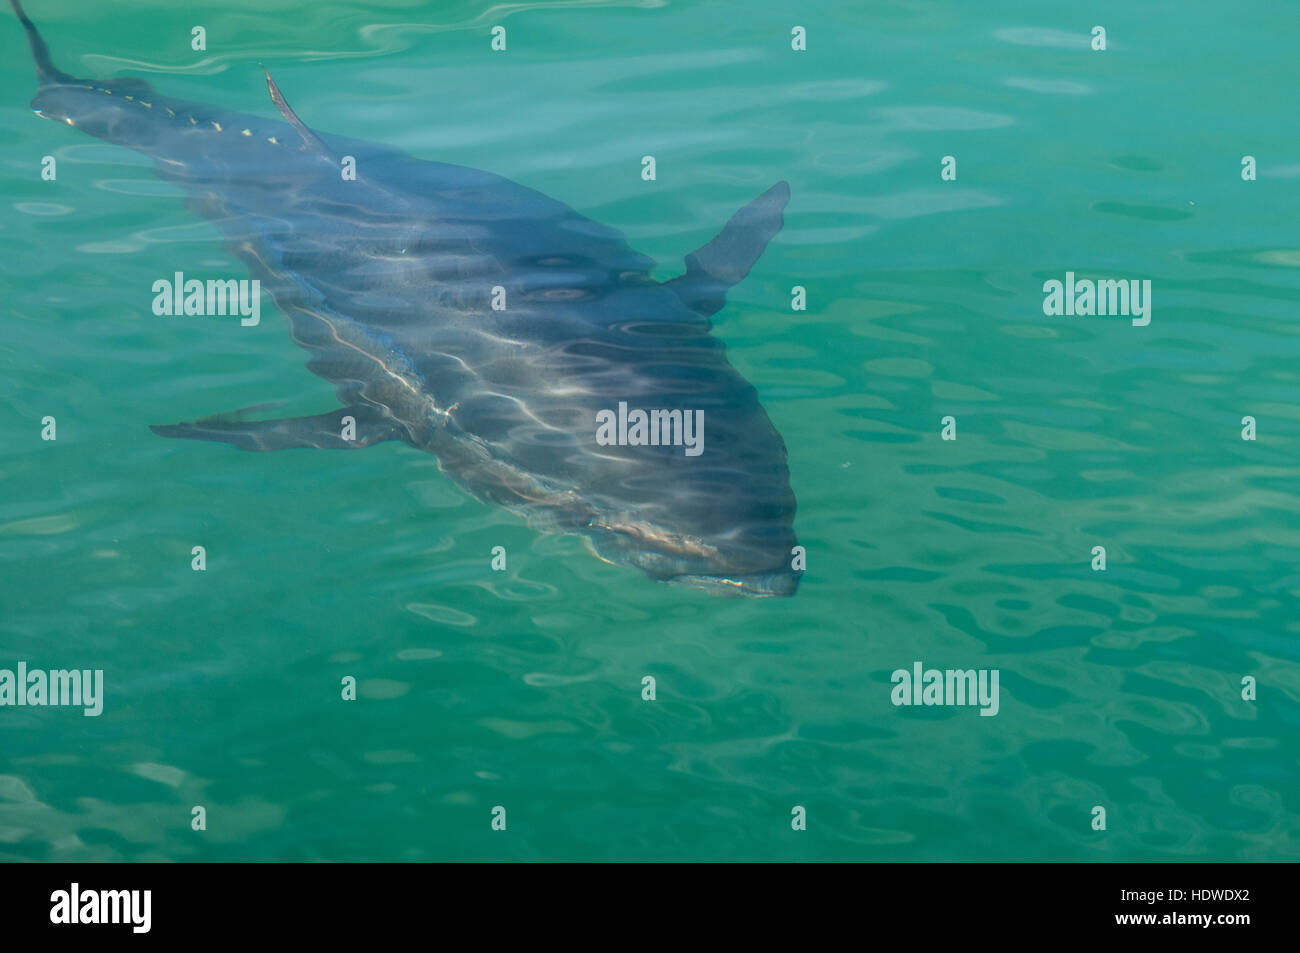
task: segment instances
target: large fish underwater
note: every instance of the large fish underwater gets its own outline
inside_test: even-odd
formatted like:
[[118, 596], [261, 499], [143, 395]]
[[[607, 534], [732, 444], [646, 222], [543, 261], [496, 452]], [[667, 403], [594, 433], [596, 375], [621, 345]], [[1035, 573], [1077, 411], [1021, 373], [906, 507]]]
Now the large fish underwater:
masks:
[[[288, 318], [293, 339], [312, 354], [308, 368], [336, 385], [341, 407], [314, 417], [252, 421], [241, 411], [151, 429], [166, 437], [222, 441], [244, 450], [354, 449], [394, 439], [435, 455], [443, 472], [472, 495], [521, 514], [539, 531], [579, 534], [604, 561], [637, 567], [654, 578], [722, 594], [793, 596], [799, 581], [786, 447], [748, 382], [730, 365], [709, 321], [782, 225], [789, 186], [781, 181], [736, 214], [710, 242], [686, 256], [684, 274], [662, 284], [649, 276], [655, 262], [630, 248], [623, 235], [538, 192], [487, 172], [410, 157], [382, 146], [312, 131], [292, 112], [268, 72], [268, 88], [283, 122], [162, 96], [140, 79], [83, 80], [59, 71], [18, 0], [10, 0], [28, 36], [39, 84], [31, 106], [37, 115], [153, 157], [159, 177], [186, 190], [192, 210], [214, 222], [225, 242]], [[355, 161], [355, 179], [340, 174], [345, 155]]]

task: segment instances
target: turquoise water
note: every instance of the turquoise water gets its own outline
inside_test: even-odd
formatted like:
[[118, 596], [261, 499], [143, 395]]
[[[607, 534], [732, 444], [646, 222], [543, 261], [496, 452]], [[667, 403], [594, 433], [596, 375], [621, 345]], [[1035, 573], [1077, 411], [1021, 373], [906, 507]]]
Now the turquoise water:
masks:
[[[240, 453], [225, 445], [159, 439], [147, 427], [273, 401], [290, 417], [337, 405], [269, 307], [256, 329], [221, 318], [155, 318], [150, 285], [178, 270], [242, 277], [247, 273], [143, 158], [30, 114], [31, 66], [17, 22], [1, 25], [4, 328], [0, 350], [0, 666], [104, 669], [104, 714], [89, 719], [73, 708], [0, 708], [0, 857], [13, 860], [1293, 860], [1300, 856], [1300, 671], [1298, 667], [1300, 246], [1293, 15], [1285, 4], [1094, 3], [1085, 11], [1026, 2], [823, 4], [815, 15], [775, 3], [300, 4], [263, 0], [187, 12], [166, 3], [29, 2], [60, 67], [84, 77], [142, 76], [170, 94], [274, 117], [258, 63], [265, 63], [308, 125], [508, 176], [621, 230], [669, 276], [739, 208], [781, 178], [792, 186], [785, 227], [715, 319], [715, 331], [785, 437], [808, 570], [795, 599], [724, 600], [594, 560], [577, 538], [542, 536], [452, 485], [429, 455], [390, 442], [358, 452]], [[1065, 273], [1152, 281], [1152, 321], [1044, 315], [1042, 283]], [[1000, 711], [892, 705], [891, 671], [925, 666], [1000, 671]], [[194, 23], [207, 28], [207, 52], [189, 48]], [[506, 53], [488, 46], [496, 24], [508, 28]], [[794, 24], [807, 27], [807, 51], [790, 50]], [[1107, 28], [1107, 50], [1088, 48], [1093, 25]], [[807, 311], [790, 310], [792, 286], [807, 288]], [[57, 181], [41, 181], [43, 155], [57, 158]], [[641, 179], [641, 156], [656, 156], [657, 180]], [[1242, 156], [1257, 157], [1258, 180], [1242, 180]], [[490, 570], [493, 546], [508, 551], [507, 571]], [[194, 545], [206, 547], [207, 571], [190, 570]], [[40, 439], [44, 416], [57, 418], [57, 441]], [[793, 806], [807, 808], [807, 830], [791, 830]], [[357, 679], [358, 700], [340, 699], [343, 677]], [[1258, 440], [1241, 439], [1243, 416], [1256, 417]], [[1091, 569], [1093, 546], [1106, 547], [1106, 571]], [[941, 418], [952, 415], [958, 439], [941, 440]], [[1242, 700], [1242, 677], [1256, 678], [1258, 698]]]

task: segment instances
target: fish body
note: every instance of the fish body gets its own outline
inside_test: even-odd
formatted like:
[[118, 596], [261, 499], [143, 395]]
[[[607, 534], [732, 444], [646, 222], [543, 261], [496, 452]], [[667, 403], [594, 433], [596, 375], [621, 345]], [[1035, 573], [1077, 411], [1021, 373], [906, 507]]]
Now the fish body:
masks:
[[160, 177], [184, 189], [193, 211], [210, 220], [288, 320], [293, 339], [310, 353], [309, 369], [335, 384], [341, 407], [312, 417], [253, 421], [240, 412], [152, 428], [163, 436], [228, 442], [243, 449], [360, 448], [395, 439], [436, 456], [443, 471], [473, 496], [520, 513], [539, 531], [579, 533], [602, 559], [637, 567], [655, 578], [727, 593], [757, 596], [794, 594], [801, 572], [791, 568], [796, 543], [786, 447], [750, 384], [731, 366], [709, 320], [781, 226], [789, 188], [780, 182], [738, 213], [715, 239], [687, 257], [685, 274], [662, 284], [650, 277], [654, 262], [631, 248], [621, 234], [538, 192], [489, 172], [414, 158], [377, 144], [311, 131], [291, 110], [268, 73], [268, 89], [282, 117], [271, 119], [164, 96], [139, 79], [83, 80], [59, 71], [17, 0], [10, 0], [28, 33], [40, 85], [31, 106], [39, 115], [150, 156]]

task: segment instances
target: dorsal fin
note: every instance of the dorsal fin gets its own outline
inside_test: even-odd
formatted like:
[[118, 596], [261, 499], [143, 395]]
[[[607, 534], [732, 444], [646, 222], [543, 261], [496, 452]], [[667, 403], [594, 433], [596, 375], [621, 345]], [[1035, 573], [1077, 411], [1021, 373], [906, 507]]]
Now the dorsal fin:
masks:
[[281, 92], [267, 70], [263, 67], [272, 101], [277, 107], [286, 121], [298, 132], [305, 146], [309, 150], [327, 158], [331, 157], [329, 151], [322, 141], [302, 122], [287, 103]]
[[771, 239], [783, 225], [783, 210], [789, 199], [789, 185], [782, 180], [735, 214], [715, 238], [685, 257], [686, 273], [663, 284], [675, 292], [688, 307], [707, 317], [717, 312], [725, 303], [726, 290], [746, 276]]

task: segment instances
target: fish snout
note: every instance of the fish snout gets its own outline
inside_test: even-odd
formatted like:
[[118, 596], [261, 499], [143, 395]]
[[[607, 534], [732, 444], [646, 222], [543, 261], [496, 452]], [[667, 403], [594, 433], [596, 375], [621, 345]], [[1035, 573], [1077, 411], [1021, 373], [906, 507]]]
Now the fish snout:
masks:
[[719, 596], [786, 597], [795, 595], [802, 573], [787, 554], [793, 554], [794, 539], [792, 534], [780, 534], [781, 545], [774, 545], [772, 540], [720, 541], [691, 540], [681, 534], [643, 525], [623, 524], [616, 531], [606, 526], [593, 533], [593, 526], [587, 526], [586, 541], [593, 554], [607, 562], [632, 566], [661, 582], [697, 588]]
[[771, 597], [790, 597], [795, 595], [802, 573], [788, 568], [781, 568], [766, 572], [743, 574], [683, 574], [669, 578], [667, 582], [701, 589], [717, 595], [726, 596]]

